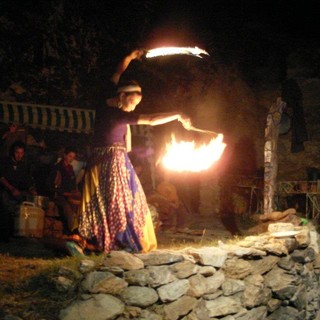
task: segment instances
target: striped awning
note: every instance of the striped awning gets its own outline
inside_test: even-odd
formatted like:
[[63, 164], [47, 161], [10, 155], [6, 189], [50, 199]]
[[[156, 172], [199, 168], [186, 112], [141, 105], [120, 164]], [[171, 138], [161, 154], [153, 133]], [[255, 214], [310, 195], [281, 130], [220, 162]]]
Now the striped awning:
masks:
[[31, 104], [25, 103], [0, 101], [0, 121], [6, 123], [12, 122], [36, 128], [83, 133], [92, 133], [94, 126], [95, 111], [90, 109], [84, 109], [67, 107], [63, 107]]
[[[66, 107], [50, 106], [16, 102], [0, 101], [0, 122], [7, 123], [17, 123], [21, 125], [37, 128], [54, 130], [88, 134], [93, 133], [95, 116], [95, 110]], [[155, 169], [154, 165], [155, 161], [153, 158], [154, 153], [153, 148], [153, 131], [151, 126], [137, 125], [131, 125], [132, 137], [142, 137], [147, 151], [147, 155], [151, 173], [152, 184], [155, 189]]]

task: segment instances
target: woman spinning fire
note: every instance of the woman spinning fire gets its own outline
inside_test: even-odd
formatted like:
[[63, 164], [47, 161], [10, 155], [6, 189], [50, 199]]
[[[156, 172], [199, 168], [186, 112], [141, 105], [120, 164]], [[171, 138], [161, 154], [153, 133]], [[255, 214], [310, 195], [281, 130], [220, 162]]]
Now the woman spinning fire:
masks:
[[112, 77], [106, 93], [107, 99], [96, 106], [95, 124], [92, 156], [85, 175], [80, 216], [79, 231], [81, 235], [88, 239], [94, 240], [100, 251], [107, 253], [113, 250], [125, 250], [131, 252], [146, 252], [156, 249], [157, 242], [149, 210], [144, 192], [128, 156], [131, 146], [130, 125], [149, 125], [154, 126], [177, 120], [187, 129], [191, 127], [190, 119], [186, 116], [177, 112], [170, 113], [140, 114], [132, 113], [140, 102], [142, 98], [142, 90], [137, 82], [131, 81], [124, 83], [120, 83], [120, 78], [133, 59], [140, 59], [144, 52], [140, 50], [135, 50], [121, 61]]

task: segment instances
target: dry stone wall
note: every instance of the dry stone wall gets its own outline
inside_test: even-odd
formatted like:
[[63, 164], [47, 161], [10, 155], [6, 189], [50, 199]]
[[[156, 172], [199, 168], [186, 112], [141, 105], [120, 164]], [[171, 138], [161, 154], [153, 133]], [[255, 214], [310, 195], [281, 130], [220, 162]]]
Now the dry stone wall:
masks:
[[60, 312], [60, 320], [84, 319], [89, 320], [125, 319], [172, 320], [198, 320], [215, 319], [234, 320], [279, 319], [283, 320], [304, 319], [320, 319], [319, 305], [320, 301], [319, 290], [320, 259], [318, 248], [318, 234], [309, 226], [296, 227], [289, 223], [270, 224], [268, 232], [257, 236], [251, 236], [230, 244], [220, 242], [216, 247], [188, 248], [181, 250], [160, 250], [145, 254], [132, 254], [121, 251], [114, 251], [107, 255], [101, 265], [97, 266], [93, 260], [83, 259], [79, 265], [80, 279], [75, 276], [76, 272], [62, 267], [55, 281], [60, 290], [79, 290], [78, 298]]

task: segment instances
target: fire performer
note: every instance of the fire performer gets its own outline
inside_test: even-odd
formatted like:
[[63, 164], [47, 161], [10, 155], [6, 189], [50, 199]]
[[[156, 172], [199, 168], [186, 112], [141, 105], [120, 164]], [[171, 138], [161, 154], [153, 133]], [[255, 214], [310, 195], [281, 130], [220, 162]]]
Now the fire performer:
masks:
[[137, 82], [131, 81], [124, 83], [120, 83], [120, 77], [127, 68], [132, 60], [140, 59], [144, 52], [140, 50], [134, 50], [120, 62], [108, 85], [108, 90], [103, 92], [105, 95], [103, 100], [96, 106], [95, 125], [93, 141], [93, 150], [84, 179], [84, 185], [80, 210], [79, 233], [87, 239], [95, 239], [97, 245], [100, 250], [106, 253], [112, 250], [126, 250], [130, 252], [146, 252], [156, 249], [157, 242], [146, 198], [140, 182], [129, 159], [128, 153], [131, 148], [130, 125], [158, 125], [177, 120], [187, 129], [191, 126], [190, 118], [178, 112], [149, 114], [137, 114], [133, 112], [142, 99], [142, 89]]

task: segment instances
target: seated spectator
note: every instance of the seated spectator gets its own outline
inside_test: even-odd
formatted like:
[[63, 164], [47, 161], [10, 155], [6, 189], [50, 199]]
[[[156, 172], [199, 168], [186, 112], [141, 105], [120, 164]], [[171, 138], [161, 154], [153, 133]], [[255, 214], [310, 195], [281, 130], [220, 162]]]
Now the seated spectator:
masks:
[[47, 180], [47, 185], [51, 199], [54, 201], [58, 208], [64, 223], [65, 229], [65, 233], [69, 234], [73, 233], [77, 231], [78, 222], [77, 211], [77, 207], [80, 200], [80, 192], [77, 191], [76, 184], [76, 177], [73, 168], [71, 164], [76, 156], [76, 151], [72, 148], [66, 148], [64, 152], [63, 157], [56, 163], [51, 171]]
[[30, 172], [28, 165], [25, 160], [25, 155], [26, 147], [24, 143], [20, 141], [16, 141], [11, 146], [9, 156], [3, 158], [0, 168], [0, 239], [8, 241], [13, 232], [13, 216], [16, 211], [17, 213], [17, 207], [24, 201], [25, 201], [28, 195], [36, 195], [34, 180]]
[[178, 221], [179, 211], [182, 210], [181, 204], [175, 187], [172, 183], [165, 179], [157, 185], [156, 190], [152, 191], [147, 197], [148, 204], [154, 206], [158, 211], [161, 228], [165, 230], [173, 230], [178, 227], [183, 227], [180, 225], [178, 225]]

